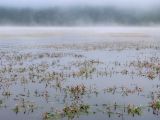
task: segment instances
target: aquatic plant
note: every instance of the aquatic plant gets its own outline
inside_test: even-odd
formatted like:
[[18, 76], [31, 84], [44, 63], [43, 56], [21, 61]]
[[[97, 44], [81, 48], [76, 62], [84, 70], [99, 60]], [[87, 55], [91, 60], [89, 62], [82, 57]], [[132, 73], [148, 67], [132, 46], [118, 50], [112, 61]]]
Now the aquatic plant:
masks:
[[14, 109], [13, 107], [13, 111], [17, 114], [19, 111], [20, 113], [20, 109], [18, 105], [16, 105]]
[[63, 118], [68, 118], [70, 120], [74, 119], [76, 117], [80, 116], [80, 114], [88, 114], [89, 112], [90, 107], [89, 105], [81, 104], [79, 105], [73, 104], [69, 106], [65, 106], [61, 111], [57, 111], [54, 113], [47, 112], [43, 114], [43, 120], [51, 120], [56, 119], [54, 120], [59, 120]]
[[89, 107], [90, 109], [89, 105], [85, 105], [82, 104], [78, 105], [73, 105], [64, 107], [62, 111], [63, 111], [64, 115], [65, 116], [69, 118], [67, 119], [72, 119], [76, 116], [80, 116], [78, 115], [84, 113], [88, 114], [89, 112]]
[[147, 77], [152, 80], [156, 77], [156, 74], [152, 71], [151, 71], [147, 73]]
[[57, 120], [61, 119], [59, 116], [59, 114], [54, 114], [49, 112], [45, 112], [44, 114], [43, 112], [43, 120]]
[[150, 103], [150, 106], [155, 110], [160, 110], [160, 100], [158, 99], [153, 101]]
[[23, 100], [25, 99], [17, 99], [18, 101], [14, 108], [12, 109], [14, 113], [15, 111], [16, 115], [17, 113], [22, 112], [25, 114], [27, 112], [25, 111], [32, 112], [36, 109], [37, 109], [37, 105], [36, 107], [35, 103], [28, 101]]
[[128, 105], [127, 110], [128, 108], [128, 114], [132, 114], [133, 116], [136, 115], [141, 115], [142, 113], [142, 108], [138, 106], [136, 106], [132, 105], [134, 106]]
[[119, 87], [113, 86], [114, 87], [110, 87], [106, 89], [104, 89], [104, 92], [115, 94], [116, 93], [121, 94], [123, 96], [128, 96], [130, 94], [139, 93], [143, 92], [143, 88], [136, 86], [133, 88], [131, 88], [124, 86]]

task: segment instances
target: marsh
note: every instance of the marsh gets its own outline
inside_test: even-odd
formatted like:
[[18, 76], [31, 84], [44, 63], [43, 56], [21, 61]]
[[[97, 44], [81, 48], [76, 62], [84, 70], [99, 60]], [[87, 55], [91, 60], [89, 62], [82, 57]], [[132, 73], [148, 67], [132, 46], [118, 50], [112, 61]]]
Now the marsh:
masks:
[[99, 119], [104, 120], [108, 119], [109, 120], [117, 119], [122, 120], [138, 120], [143, 119], [150, 120], [159, 118], [160, 98], [160, 86], [159, 82], [160, 78], [160, 27], [118, 27], [113, 27], [1, 27], [0, 32], [0, 115], [2, 120], [31, 120], [42, 120], [63, 119], [86, 120], [90, 119], [95, 120]]

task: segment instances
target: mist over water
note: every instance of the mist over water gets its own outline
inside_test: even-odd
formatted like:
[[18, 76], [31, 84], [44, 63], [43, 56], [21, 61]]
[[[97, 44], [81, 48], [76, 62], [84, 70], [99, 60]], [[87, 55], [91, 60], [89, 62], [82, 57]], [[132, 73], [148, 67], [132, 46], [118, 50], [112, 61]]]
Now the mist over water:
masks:
[[152, 25], [159, 24], [160, 22], [160, 8], [156, 8], [147, 10], [139, 10], [128, 8], [119, 8], [111, 6], [97, 6], [99, 7], [93, 6], [74, 6], [70, 7], [59, 7], [41, 8], [37, 9], [29, 8], [22, 8], [0, 7], [0, 25], [48, 25], [61, 26], [66, 25], [64, 26], [81, 25]]
[[135, 0], [136, 1], [130, 0], [132, 1], [124, 0], [115, 1], [107, 0], [100, 0], [88, 1], [80, 0], [76, 1], [70, 0], [62, 0], [56, 1], [46, 0], [45, 2], [41, 0], [40, 1], [34, 0], [33, 1], [29, 0], [28, 1], [24, 0], [18, 1], [20, 0], [14, 0], [14, 2], [11, 2], [11, 0], [6, 0], [4, 1], [0, 1], [0, 25], [22, 25], [37, 26], [41, 25], [48, 26], [82, 26], [86, 25], [88, 26], [111, 25], [144, 25], [142, 26], [151, 25], [159, 25], [160, 21], [160, 2], [157, 0], [148, 0], [144, 1], [144, 0], [139, 1]]

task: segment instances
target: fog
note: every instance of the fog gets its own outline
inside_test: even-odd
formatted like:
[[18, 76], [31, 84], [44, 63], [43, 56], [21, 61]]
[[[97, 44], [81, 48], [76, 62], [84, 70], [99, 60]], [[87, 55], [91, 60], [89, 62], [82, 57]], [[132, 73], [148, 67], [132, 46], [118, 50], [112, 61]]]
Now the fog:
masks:
[[0, 25], [27, 25], [34, 26], [32, 25], [38, 26], [36, 25], [60, 26], [64, 26], [85, 25], [140, 25], [156, 25], [160, 23], [160, 1], [158, 0], [102, 0], [95, 0], [93, 1], [79, 0], [27, 0], [1, 0], [0, 3]]

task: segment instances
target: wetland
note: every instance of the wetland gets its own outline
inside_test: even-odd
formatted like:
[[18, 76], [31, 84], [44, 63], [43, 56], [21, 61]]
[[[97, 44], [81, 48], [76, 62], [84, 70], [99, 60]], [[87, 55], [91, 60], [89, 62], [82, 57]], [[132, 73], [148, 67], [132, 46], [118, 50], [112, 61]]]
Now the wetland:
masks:
[[142, 120], [159, 120], [160, 114], [160, 31], [160, 27], [52, 27], [1, 27], [0, 32], [0, 115], [2, 120], [75, 120]]

